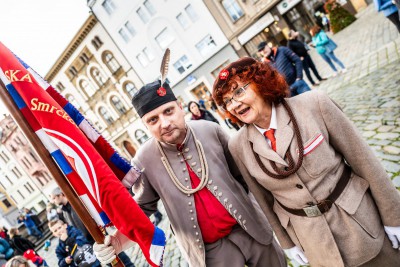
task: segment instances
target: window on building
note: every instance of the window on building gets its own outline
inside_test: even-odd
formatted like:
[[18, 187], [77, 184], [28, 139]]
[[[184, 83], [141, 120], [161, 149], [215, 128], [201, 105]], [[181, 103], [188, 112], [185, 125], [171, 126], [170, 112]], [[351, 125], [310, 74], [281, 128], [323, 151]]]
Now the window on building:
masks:
[[155, 60], [153, 59], [155, 58], [153, 54], [149, 48], [145, 47], [142, 51], [145, 56], [146, 56], [149, 61]]
[[61, 93], [65, 88], [65, 86], [60, 82], [59, 81], [56, 85], [56, 87]]
[[25, 155], [24, 158], [25, 160], [29, 166], [32, 166], [31, 162], [29, 160]]
[[111, 102], [116, 110], [118, 111], [118, 113], [122, 115], [122, 114], [126, 113], [126, 109], [122, 102], [121, 101], [117, 96], [112, 96], [111, 101]]
[[125, 26], [125, 27], [129, 33], [132, 37], [136, 35], [136, 31], [133, 26], [129, 21], [127, 21], [124, 26]]
[[37, 176], [36, 178], [39, 182], [41, 186], [44, 186], [45, 182], [44, 184], [41, 178], [43, 177]]
[[174, 38], [170, 33], [168, 29], [169, 28], [164, 28], [155, 38], [156, 41], [161, 48], [162, 49], [166, 49], [169, 45], [174, 39]]
[[13, 174], [18, 178], [22, 177], [22, 175], [20, 171], [19, 171], [17, 167], [14, 167], [12, 170]]
[[6, 208], [10, 208], [12, 206], [10, 202], [9, 203], [8, 199], [5, 199], [1, 201], [3, 202], [3, 203]]
[[95, 89], [91, 86], [87, 80], [81, 80], [80, 83], [80, 87], [82, 91], [90, 97], [91, 96], [95, 93]]
[[115, 73], [121, 66], [115, 58], [111, 52], [105, 52], [103, 56], [103, 60], [106, 65], [110, 71], [111, 73]]
[[81, 54], [80, 58], [83, 63], [85, 63], [89, 62], [89, 58], [86, 53], [82, 53], [82, 56]]
[[244, 14], [240, 6], [237, 1], [238, 0], [222, 0], [222, 4], [224, 8], [230, 17], [233, 22], [235, 22], [244, 15]]
[[181, 74], [183, 73], [192, 66], [191, 62], [189, 60], [186, 55], [183, 55], [178, 61], [173, 64], [175, 69]]
[[24, 198], [25, 200], [25, 196], [21, 193], [19, 189], [17, 191], [23, 200]]
[[130, 41], [130, 38], [126, 29], [125, 28], [121, 28], [118, 32], [122, 39], [127, 43]]
[[52, 180], [52, 176], [51, 178], [50, 176], [45, 170], [43, 173], [44, 178], [45, 177], [47, 177], [48, 181]]
[[216, 44], [211, 35], [207, 35], [206, 37], [202, 39], [199, 43], [196, 44], [196, 47], [202, 56], [205, 56], [209, 54], [214, 51], [217, 45]]
[[[12, 180], [7, 175], [5, 175], [6, 180], [10, 183], [10, 185], [13, 185], [13, 183]], [[16, 173], [13, 172], [14, 174]], [[16, 176], [18, 176], [16, 175]], [[18, 178], [18, 177], [17, 178]]]
[[103, 43], [99, 37], [97, 36], [96, 35], [92, 41], [91, 41], [96, 50], [98, 50], [101, 46]]
[[112, 0], [104, 0], [102, 4], [103, 7], [107, 13], [107, 14], [111, 15], [115, 9], [115, 5]]
[[134, 83], [130, 82], [127, 82], [126, 84], [125, 82], [124, 89], [126, 93], [129, 97], [130, 99], [136, 94], [138, 90], [135, 86]]
[[38, 162], [38, 160], [34, 154], [34, 153], [30, 151], [29, 153], [31, 157], [32, 157], [35, 162]]
[[109, 113], [105, 107], [100, 107], [99, 109], [99, 113], [100, 115], [108, 125], [112, 124], [114, 121], [114, 120]]
[[143, 130], [139, 129], [135, 131], [135, 136], [136, 140], [140, 143], [138, 144], [143, 144], [149, 137], [147, 135]]
[[42, 172], [42, 177], [45, 181], [47, 184], [49, 181], [49, 180]]
[[156, 12], [156, 11], [153, 5], [152, 5], [150, 0], [145, 0], [143, 4], [146, 9], [151, 16], [153, 16]]
[[42, 200], [38, 203], [40, 207], [44, 209], [44, 207], [45, 209], [47, 205], [46, 204], [46, 203]]
[[74, 97], [73, 95], [70, 94], [66, 95], [67, 100], [75, 107], [75, 108], [80, 109], [81, 107]]
[[191, 4], [189, 4], [189, 5], [185, 7], [185, 10], [188, 16], [192, 22], [198, 21], [199, 17], [197, 13]]
[[189, 26], [189, 21], [186, 16], [182, 13], [179, 13], [176, 17], [177, 20], [182, 27], [183, 29], [187, 29]]
[[141, 52], [138, 56], [137, 54], [137, 59], [142, 66], [142, 67], [146, 67], [149, 63], [149, 61], [146, 56], [142, 53]]
[[97, 85], [101, 86], [105, 83], [105, 79], [104, 77], [99, 70], [100, 69], [95, 68], [92, 68], [91, 71], [92, 78], [94, 79], [97, 84]]
[[25, 143], [24, 139], [25, 140], [23, 137], [22, 140], [20, 136], [16, 136], [16, 140], [18, 141], [18, 144], [24, 145]]
[[33, 193], [35, 190], [29, 182], [27, 182], [27, 185]]
[[137, 9], [136, 12], [141, 20], [142, 20], [142, 22], [146, 24], [148, 21], [149, 23], [150, 18], [149, 14], [141, 7]]
[[78, 72], [74, 66], [72, 66], [71, 68], [70, 66], [69, 72], [72, 76], [76, 76]]
[[6, 151], [1, 151], [0, 156], [5, 163], [9, 162], [10, 158], [8, 156], [5, 152]]
[[27, 185], [26, 183], [24, 186], [28, 193], [30, 194], [32, 191], [31, 190]]

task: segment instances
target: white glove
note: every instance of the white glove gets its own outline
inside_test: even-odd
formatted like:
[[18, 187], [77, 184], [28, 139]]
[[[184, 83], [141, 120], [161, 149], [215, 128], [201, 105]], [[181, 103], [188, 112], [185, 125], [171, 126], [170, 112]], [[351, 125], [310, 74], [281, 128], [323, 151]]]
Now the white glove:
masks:
[[96, 257], [102, 264], [109, 264], [115, 260], [116, 256], [123, 251], [133, 246], [134, 242], [117, 230], [113, 235], [107, 235], [104, 240], [104, 244], [100, 244], [96, 242], [93, 246], [93, 250]]
[[284, 249], [284, 250], [286, 254], [290, 259], [295, 261], [300, 265], [308, 265], [308, 260], [302, 250], [296, 246], [289, 249]]
[[384, 229], [389, 239], [392, 243], [392, 247], [395, 249], [399, 249], [400, 237], [400, 226], [396, 227], [394, 227], [384, 226]]

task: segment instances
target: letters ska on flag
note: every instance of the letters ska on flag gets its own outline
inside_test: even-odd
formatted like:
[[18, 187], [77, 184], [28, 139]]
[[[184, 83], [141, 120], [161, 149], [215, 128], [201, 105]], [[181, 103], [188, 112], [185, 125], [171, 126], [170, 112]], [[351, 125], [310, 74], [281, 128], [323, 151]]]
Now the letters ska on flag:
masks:
[[162, 257], [165, 244], [165, 233], [153, 225], [130, 195], [124, 186], [131, 186], [140, 175], [140, 171], [131, 167], [128, 162], [119, 156], [106, 141], [86, 120], [83, 115], [58, 93], [31, 68], [12, 54], [4, 45], [0, 42], [0, 77], [19, 109], [52, 156], [88, 209], [90, 213], [99, 225], [107, 225], [111, 222], [125, 235], [139, 244], [145, 257], [152, 266], [159, 266], [162, 261]]

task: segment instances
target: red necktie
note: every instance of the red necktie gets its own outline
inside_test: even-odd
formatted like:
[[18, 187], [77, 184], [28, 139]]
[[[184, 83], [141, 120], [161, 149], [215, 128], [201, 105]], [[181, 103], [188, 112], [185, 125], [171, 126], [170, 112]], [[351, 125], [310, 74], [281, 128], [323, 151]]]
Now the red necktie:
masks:
[[272, 149], [275, 151], [276, 151], [276, 139], [274, 135], [275, 129], [270, 129], [264, 132], [264, 136], [270, 140]]

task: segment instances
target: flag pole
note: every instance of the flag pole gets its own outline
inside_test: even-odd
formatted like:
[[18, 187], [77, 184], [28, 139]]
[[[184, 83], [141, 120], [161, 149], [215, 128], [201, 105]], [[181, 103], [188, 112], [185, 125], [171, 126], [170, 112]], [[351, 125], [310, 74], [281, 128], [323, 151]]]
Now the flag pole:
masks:
[[[78, 196], [70, 184], [65, 178], [61, 171], [55, 163], [47, 150], [42, 143], [38, 136], [33, 131], [8, 92], [3, 82], [0, 79], [0, 98], [9, 111], [14, 120], [22, 131], [49, 171], [67, 198], [69, 202], [89, 232], [97, 243], [104, 243], [104, 234], [95, 221], [90, 215], [86, 208], [80, 200]], [[124, 264], [119, 260], [112, 266], [119, 267], [124, 267]]]

